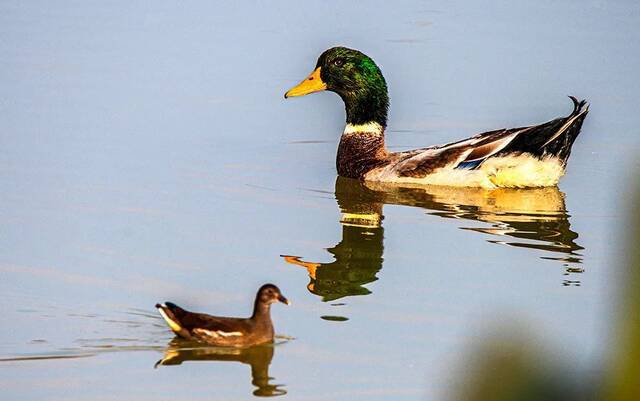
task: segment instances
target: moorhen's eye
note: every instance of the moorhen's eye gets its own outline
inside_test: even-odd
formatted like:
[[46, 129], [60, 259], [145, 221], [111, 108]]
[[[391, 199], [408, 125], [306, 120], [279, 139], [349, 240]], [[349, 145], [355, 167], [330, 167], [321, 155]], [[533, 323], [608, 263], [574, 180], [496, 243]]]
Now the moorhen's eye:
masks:
[[335, 66], [340, 67], [344, 64], [344, 59], [340, 58], [338, 58], [334, 60], [333, 63]]

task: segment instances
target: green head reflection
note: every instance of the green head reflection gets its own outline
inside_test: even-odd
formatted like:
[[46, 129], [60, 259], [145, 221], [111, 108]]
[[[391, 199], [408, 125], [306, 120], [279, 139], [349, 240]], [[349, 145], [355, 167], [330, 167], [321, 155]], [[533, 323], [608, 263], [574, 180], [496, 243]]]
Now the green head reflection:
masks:
[[332, 301], [346, 296], [367, 295], [371, 291], [364, 286], [378, 279], [376, 275], [382, 267], [383, 261], [383, 247], [384, 231], [381, 223], [383, 218], [382, 213], [383, 203], [379, 193], [368, 189], [358, 181], [345, 178], [338, 177], [335, 187], [335, 196], [342, 212], [340, 221], [342, 228], [342, 239], [336, 246], [326, 249], [333, 256], [334, 262], [325, 263], [305, 262], [300, 257], [292, 256], [282, 256], [286, 262], [306, 268], [309, 275], [310, 281], [307, 287], [311, 293], [321, 296], [323, 301]]

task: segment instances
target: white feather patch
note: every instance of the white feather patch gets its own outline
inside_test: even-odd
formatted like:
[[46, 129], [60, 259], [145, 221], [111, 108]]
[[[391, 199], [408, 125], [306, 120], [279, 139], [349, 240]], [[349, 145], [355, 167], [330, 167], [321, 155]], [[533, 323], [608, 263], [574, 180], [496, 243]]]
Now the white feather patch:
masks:
[[343, 134], [365, 133], [369, 133], [381, 135], [383, 132], [383, 127], [379, 123], [375, 122], [371, 122], [357, 125], [351, 124], [347, 124], [344, 129]]
[[243, 336], [243, 333], [235, 331], [236, 332], [226, 332], [219, 330], [215, 332], [224, 337], [237, 336]]
[[244, 335], [240, 332], [234, 331], [236, 332], [226, 332], [221, 330], [217, 330], [197, 329], [193, 329], [194, 333], [205, 336], [213, 338], [227, 337], [236, 336], [242, 336]]
[[359, 227], [368, 228], [375, 228], [380, 227], [381, 223], [381, 218], [380, 214], [376, 213], [342, 213], [340, 221], [342, 225]]

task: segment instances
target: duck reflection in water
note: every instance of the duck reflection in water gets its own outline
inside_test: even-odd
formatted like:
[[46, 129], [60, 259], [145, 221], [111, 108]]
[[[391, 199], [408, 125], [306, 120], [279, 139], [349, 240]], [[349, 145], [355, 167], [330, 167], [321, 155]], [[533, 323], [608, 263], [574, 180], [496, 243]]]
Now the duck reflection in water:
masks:
[[[489, 242], [550, 252], [544, 259], [557, 260], [563, 264], [567, 273], [581, 273], [581, 256], [578, 252], [583, 248], [575, 242], [579, 235], [570, 229], [569, 216], [565, 207], [564, 194], [555, 187], [524, 189], [488, 189], [427, 186], [415, 187], [401, 187], [390, 184], [363, 182], [338, 176], [335, 186], [335, 196], [341, 212], [342, 240], [327, 251], [333, 255], [334, 261], [329, 263], [308, 262], [297, 256], [281, 255], [286, 262], [306, 268], [310, 278], [308, 288], [310, 292], [322, 297], [323, 301], [332, 301], [346, 296], [365, 295], [371, 292], [363, 286], [376, 280], [376, 275], [383, 265], [383, 204], [422, 207], [430, 214], [446, 218], [475, 221], [487, 223], [487, 227], [466, 227], [462, 224], [458, 228], [493, 235]], [[579, 285], [579, 280], [564, 280], [564, 285]]]
[[179, 365], [187, 361], [218, 361], [239, 362], [250, 365], [251, 369], [251, 382], [256, 388], [253, 392], [254, 396], [270, 397], [283, 395], [287, 393], [283, 386], [278, 384], [269, 384], [273, 378], [269, 376], [269, 366], [272, 360], [274, 352], [274, 344], [264, 344], [246, 348], [225, 348], [209, 346], [199, 343], [177, 338], [173, 338], [169, 343], [164, 352], [164, 357], [155, 364], [155, 367], [173, 365]]

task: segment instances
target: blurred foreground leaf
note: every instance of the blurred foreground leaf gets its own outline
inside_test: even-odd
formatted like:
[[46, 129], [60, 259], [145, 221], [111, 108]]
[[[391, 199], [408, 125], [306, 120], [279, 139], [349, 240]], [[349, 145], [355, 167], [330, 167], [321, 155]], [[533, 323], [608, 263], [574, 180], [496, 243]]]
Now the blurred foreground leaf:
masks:
[[[627, 265], [622, 272], [623, 278], [622, 282], [623, 292], [617, 316], [618, 331], [609, 380], [603, 400], [620, 401], [640, 401], [640, 249], [638, 245], [638, 239], [640, 235], [640, 215], [635, 213], [635, 224], [632, 228], [627, 238], [628, 261]], [[632, 213], [640, 206], [640, 192], [636, 197]]]

